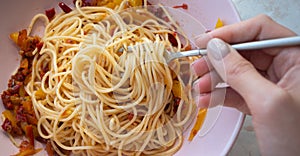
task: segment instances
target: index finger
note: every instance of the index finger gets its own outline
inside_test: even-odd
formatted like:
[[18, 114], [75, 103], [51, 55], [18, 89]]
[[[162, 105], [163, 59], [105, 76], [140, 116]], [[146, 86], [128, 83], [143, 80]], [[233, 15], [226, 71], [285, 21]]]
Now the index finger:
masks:
[[243, 42], [257, 40], [262, 40], [281, 37], [295, 36], [296, 34], [292, 31], [281, 25], [272, 20], [269, 16], [265, 15], [260, 15], [258, 16], [253, 18], [242, 22], [222, 27], [205, 34], [201, 35], [196, 38], [196, 44], [202, 48], [206, 47], [207, 44], [210, 39], [215, 38], [219, 38], [223, 40], [228, 43], [232, 43], [231, 44]]

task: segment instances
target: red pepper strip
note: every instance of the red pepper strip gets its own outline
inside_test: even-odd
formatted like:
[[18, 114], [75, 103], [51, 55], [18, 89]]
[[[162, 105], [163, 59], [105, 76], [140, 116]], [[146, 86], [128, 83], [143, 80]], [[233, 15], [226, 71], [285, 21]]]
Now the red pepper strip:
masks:
[[44, 43], [42, 42], [40, 42], [36, 44], [36, 46], [39, 52], [42, 48]]
[[55, 154], [55, 152], [52, 146], [50, 141], [48, 140], [46, 144], [46, 145], [45, 149], [48, 155], [49, 156], [54, 156]]
[[72, 9], [64, 3], [62, 1], [61, 3], [60, 1], [59, 6], [65, 13], [68, 13], [72, 11]]
[[[82, 0], [82, 4], [81, 5], [82, 7], [87, 6], [97, 6], [97, 0]], [[76, 2], [76, 0], [73, 0], [74, 5]]]
[[175, 47], [178, 46], [178, 43], [175, 37], [176, 37], [177, 33], [175, 32], [172, 34], [168, 33], [168, 38], [170, 42], [172, 45], [173, 46]]
[[55, 9], [53, 8], [50, 9], [45, 11], [45, 13], [49, 20], [52, 20], [55, 15]]
[[25, 133], [27, 138], [28, 138], [30, 145], [32, 145], [34, 148], [34, 138], [33, 129], [32, 125], [27, 125], [25, 128]]
[[184, 3], [182, 5], [174, 6], [172, 7], [175, 8], [181, 8], [187, 10], [188, 9], [188, 5]]

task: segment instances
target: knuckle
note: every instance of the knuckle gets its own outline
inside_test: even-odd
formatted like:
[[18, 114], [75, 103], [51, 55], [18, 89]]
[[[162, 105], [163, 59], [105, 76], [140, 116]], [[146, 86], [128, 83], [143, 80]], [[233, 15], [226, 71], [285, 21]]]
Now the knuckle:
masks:
[[273, 21], [273, 19], [269, 16], [265, 14], [262, 14], [258, 16], [259, 21], [268, 22], [269, 21]]
[[280, 88], [276, 89], [275, 89], [270, 92], [271, 95], [268, 97], [266, 99], [264, 103], [265, 103], [265, 115], [275, 115], [279, 112], [283, 110], [287, 105], [287, 104], [291, 103], [291, 98], [289, 94], [284, 90]]
[[274, 105], [274, 103], [276, 103], [281, 104], [289, 101], [290, 97], [288, 93], [284, 90], [280, 88], [276, 89], [275, 89], [270, 93], [272, 94], [271, 97], [268, 102], [270, 105]]
[[251, 70], [254, 70], [254, 66], [250, 63], [247, 61], [240, 61], [235, 63], [234, 63], [229, 66], [231, 67], [228, 67], [227, 72], [227, 76], [233, 77], [233, 78], [237, 77], [241, 77], [245, 75], [245, 73], [246, 73]]

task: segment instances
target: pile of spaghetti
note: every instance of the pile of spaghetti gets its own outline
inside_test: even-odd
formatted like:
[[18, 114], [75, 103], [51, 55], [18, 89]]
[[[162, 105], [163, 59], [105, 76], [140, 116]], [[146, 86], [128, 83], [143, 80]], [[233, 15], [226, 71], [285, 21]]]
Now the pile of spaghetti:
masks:
[[37, 47], [32, 51], [33, 55], [31, 74], [24, 88], [26, 92], [31, 98], [34, 113], [37, 119], [37, 131], [40, 137], [48, 140], [57, 154], [64, 155], [69, 151], [76, 155], [171, 155], [177, 152], [181, 146], [183, 139], [182, 135], [183, 131], [190, 123], [196, 112], [190, 89], [193, 79], [189, 71], [189, 64], [194, 58], [185, 58], [168, 64], [163, 56], [165, 51], [177, 52], [189, 49], [190, 45], [183, 35], [178, 35], [179, 30], [175, 23], [164, 8], [160, 6], [157, 10], [162, 18], [157, 17], [147, 9], [146, 1], [143, 8], [132, 9], [127, 1], [122, 1], [111, 8], [106, 6], [84, 6], [82, 0], [76, 0], [74, 9], [60, 13], [50, 18], [43, 14], [39, 14], [34, 17], [31, 26], [38, 20], [45, 20], [45, 30]]

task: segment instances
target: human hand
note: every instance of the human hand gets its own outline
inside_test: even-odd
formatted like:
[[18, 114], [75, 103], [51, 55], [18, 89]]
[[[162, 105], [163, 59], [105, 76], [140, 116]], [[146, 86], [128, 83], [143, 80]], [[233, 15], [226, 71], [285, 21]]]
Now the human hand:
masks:
[[253, 118], [253, 124], [255, 129], [261, 152], [264, 155], [292, 155], [300, 153], [300, 140], [298, 134], [300, 130], [300, 47], [274, 48], [251, 51], [242, 51], [238, 52], [230, 47], [227, 43], [233, 44], [243, 42], [268, 39], [291, 36], [297, 35], [288, 29], [278, 24], [264, 14], [255, 18], [236, 24], [223, 27], [203, 35], [197, 39], [196, 44], [203, 48], [207, 45], [208, 52], [208, 56], [199, 59], [191, 65], [196, 75], [200, 76], [200, 79], [194, 83], [193, 89], [199, 93], [196, 101], [200, 107], [210, 107], [222, 103], [222, 93], [225, 93], [223, 89], [216, 89], [215, 86], [220, 82], [225, 82], [231, 86], [226, 91], [224, 105], [236, 108], [247, 114], [252, 114]]

